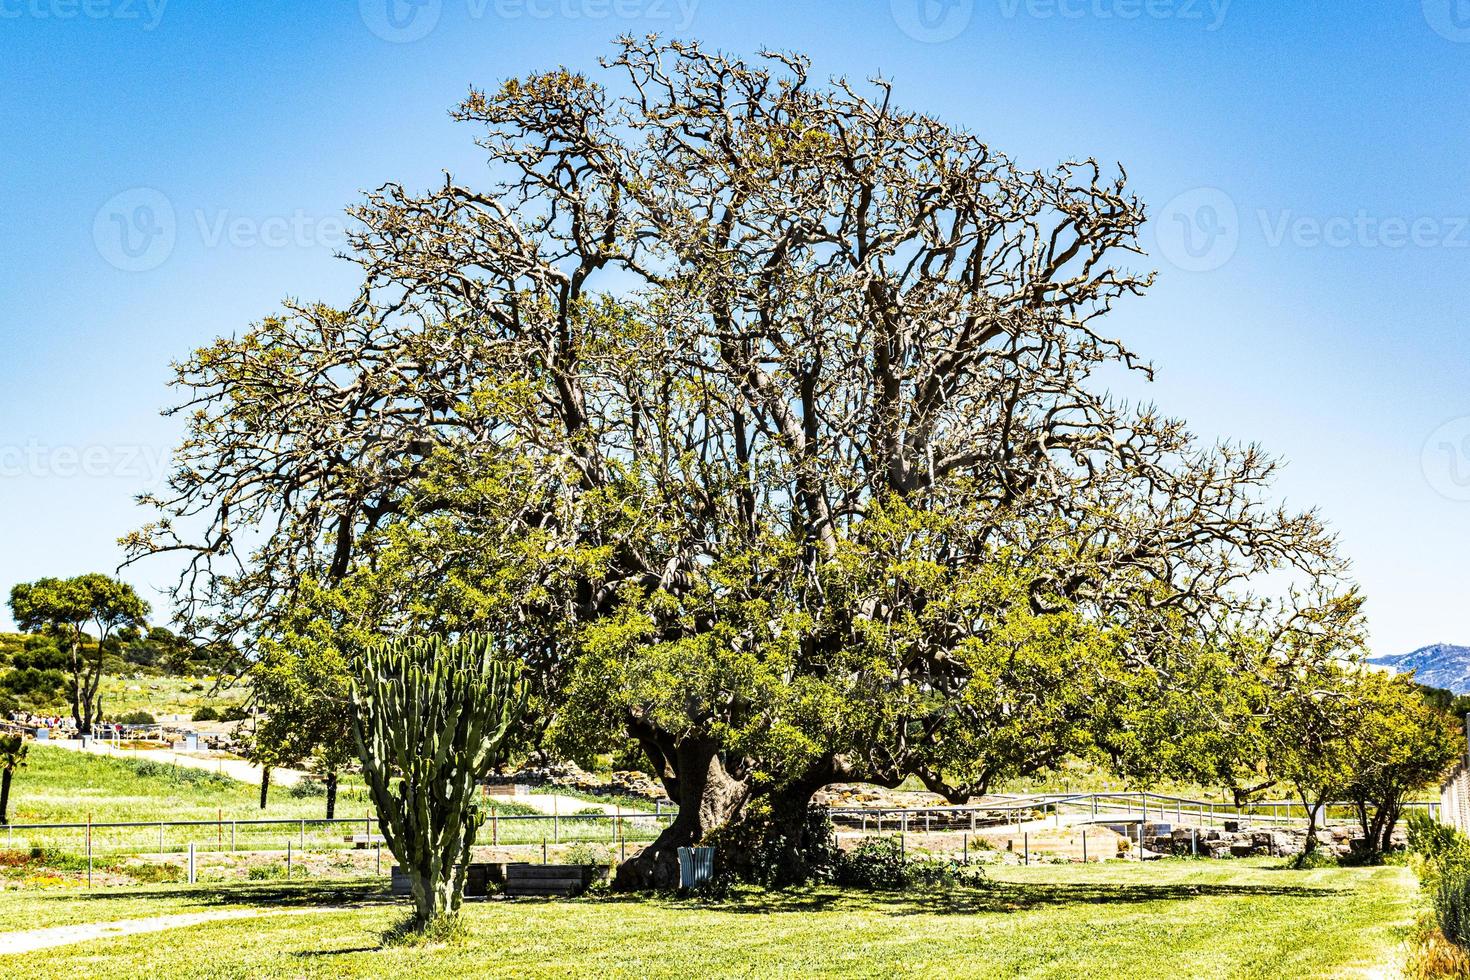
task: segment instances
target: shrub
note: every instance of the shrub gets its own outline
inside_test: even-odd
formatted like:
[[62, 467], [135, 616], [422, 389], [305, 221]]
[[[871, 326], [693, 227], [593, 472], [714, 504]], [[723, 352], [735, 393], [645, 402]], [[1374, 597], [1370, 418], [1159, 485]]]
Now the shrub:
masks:
[[108, 870], [124, 874], [141, 884], [158, 884], [183, 882], [186, 878], [185, 869], [178, 864], [168, 863], [158, 864], [143, 863], [139, 864], [115, 865]]
[[155, 718], [150, 712], [140, 710], [123, 714], [115, 720], [125, 725], [151, 725], [157, 723]]
[[897, 836], [865, 838], [853, 849], [842, 854], [838, 860], [836, 878], [838, 884], [872, 890], [898, 890], [908, 887], [910, 881], [902, 845]]
[[211, 722], [220, 720], [220, 714], [214, 707], [206, 705], [196, 710], [192, 716], [192, 720], [196, 722]]
[[1470, 840], [1454, 828], [1438, 821], [1425, 812], [1417, 811], [1407, 816], [1406, 827], [1408, 848], [1413, 857], [1413, 863], [1424, 890], [1431, 894], [1436, 894], [1442, 879], [1457, 877], [1470, 878]]
[[897, 836], [864, 838], [853, 850], [843, 853], [837, 862], [836, 881], [841, 885], [869, 890], [901, 890], [930, 887], [975, 886], [984, 881], [984, 873], [979, 867], [963, 866], [952, 861], [935, 859], [910, 859], [905, 856], [902, 843]]
[[790, 820], [777, 819], [768, 801], [760, 801], [748, 807], [744, 817], [709, 834], [700, 844], [716, 848], [714, 881], [706, 890], [711, 896], [727, 892], [731, 885], [740, 882], [773, 888], [833, 880], [839, 855], [835, 834], [828, 810], [822, 806], [807, 807], [794, 828]]
[[327, 790], [324, 782], [314, 777], [305, 777], [289, 788], [289, 794], [292, 798], [301, 799], [324, 797], [327, 795]]
[[606, 847], [579, 841], [567, 850], [565, 860], [567, 864], [581, 865], [607, 866], [611, 860], [611, 850]]
[[1450, 873], [1443, 874], [1433, 895], [1434, 911], [1441, 931], [1446, 938], [1462, 948], [1470, 947], [1470, 876], [1461, 869], [1456, 869]]
[[121, 759], [122, 763], [130, 768], [138, 777], [161, 779], [175, 785], [222, 787], [238, 787], [239, 783], [231, 777], [222, 774], [199, 769], [182, 767], [167, 763], [150, 760]]

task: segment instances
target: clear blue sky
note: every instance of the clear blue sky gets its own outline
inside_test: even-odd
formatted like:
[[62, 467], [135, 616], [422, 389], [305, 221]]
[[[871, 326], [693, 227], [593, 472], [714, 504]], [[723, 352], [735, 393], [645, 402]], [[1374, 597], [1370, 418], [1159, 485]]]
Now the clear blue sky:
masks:
[[[1044, 167], [1076, 155], [1122, 162], [1154, 214], [1147, 265], [1161, 271], [1155, 291], [1119, 310], [1115, 329], [1161, 369], [1148, 395], [1207, 437], [1258, 441], [1292, 462], [1280, 487], [1292, 504], [1318, 506], [1340, 534], [1369, 597], [1376, 652], [1400, 652], [1436, 640], [1470, 642], [1470, 333], [1470, 1], [1374, 3], [1162, 0], [346, 0], [204, 3], [199, 0], [0, 0], [0, 592], [20, 580], [115, 567], [117, 536], [146, 519], [130, 496], [157, 483], [176, 429], [155, 413], [170, 400], [168, 360], [272, 311], [283, 296], [341, 300], [354, 283], [350, 266], [335, 258], [343, 206], [387, 179], [424, 187], [446, 168], [471, 177], [480, 166], [470, 136], [445, 114], [467, 88], [558, 63], [588, 70], [618, 32], [681, 34], [742, 54], [766, 45], [808, 51], [821, 73], [891, 77], [901, 100], [971, 129], [1025, 164]], [[162, 564], [127, 574], [149, 593], [171, 575]]]

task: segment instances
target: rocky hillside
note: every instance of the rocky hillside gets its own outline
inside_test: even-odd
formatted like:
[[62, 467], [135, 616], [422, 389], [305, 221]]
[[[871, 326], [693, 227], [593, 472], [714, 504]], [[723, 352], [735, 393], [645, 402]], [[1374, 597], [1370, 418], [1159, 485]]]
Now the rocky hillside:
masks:
[[1422, 684], [1449, 690], [1457, 694], [1470, 694], [1470, 647], [1448, 644], [1433, 644], [1406, 654], [1371, 658], [1370, 663], [1402, 672], [1414, 671], [1416, 680]]

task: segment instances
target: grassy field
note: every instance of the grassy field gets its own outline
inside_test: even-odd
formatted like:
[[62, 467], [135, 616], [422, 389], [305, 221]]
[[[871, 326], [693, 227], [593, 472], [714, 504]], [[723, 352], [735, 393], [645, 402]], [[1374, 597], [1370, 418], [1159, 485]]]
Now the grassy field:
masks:
[[[242, 819], [265, 817], [312, 818], [324, 815], [324, 800], [318, 796], [296, 797], [287, 788], [272, 787], [266, 811], [259, 810], [258, 787], [211, 772], [80, 753], [44, 745], [31, 745], [27, 766], [16, 773], [12, 789], [10, 819], [15, 823], [84, 822], [90, 813], [94, 822], [184, 820]], [[368, 811], [367, 797], [359, 781], [346, 781], [339, 795], [339, 813], [343, 816], [360, 815]]]
[[244, 704], [247, 692], [239, 686], [216, 690], [216, 677], [184, 677], [143, 675], [135, 678], [104, 676], [100, 688], [106, 715], [113, 718], [135, 711], [146, 711], [158, 719], [176, 716], [191, 718], [194, 712], [207, 705], [221, 711]]
[[1371, 975], [1395, 963], [1412, 915], [1415, 885], [1404, 867], [1283, 871], [1266, 863], [1169, 861], [1145, 865], [1117, 864], [997, 869], [993, 884], [983, 889], [903, 895], [873, 895], [826, 888], [791, 894], [745, 893], [721, 902], [649, 898], [603, 898], [568, 902], [490, 901], [466, 906], [472, 938], [463, 944], [433, 948], [379, 948], [379, 936], [403, 914], [374, 886], [249, 886], [114, 890], [87, 893], [0, 892], [0, 928], [95, 922], [210, 908], [315, 909], [305, 914], [206, 924], [164, 934], [104, 939], [25, 955], [0, 956], [0, 976], [209, 978], [222, 977], [435, 977], [449, 975], [656, 977], [722, 976], [1338, 977]]

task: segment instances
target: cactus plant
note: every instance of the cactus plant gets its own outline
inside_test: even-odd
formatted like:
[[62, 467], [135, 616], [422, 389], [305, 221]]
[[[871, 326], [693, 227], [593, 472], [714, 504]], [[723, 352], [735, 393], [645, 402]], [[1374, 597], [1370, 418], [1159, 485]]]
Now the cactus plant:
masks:
[[365, 649], [355, 657], [352, 683], [353, 731], [364, 775], [376, 805], [379, 829], [410, 881], [417, 927], [423, 929], [441, 914], [452, 914], [460, 908], [469, 854], [483, 816], [475, 790], [525, 709], [527, 690], [518, 665], [499, 658], [491, 637], [476, 634], [453, 642], [440, 637], [394, 641]]

